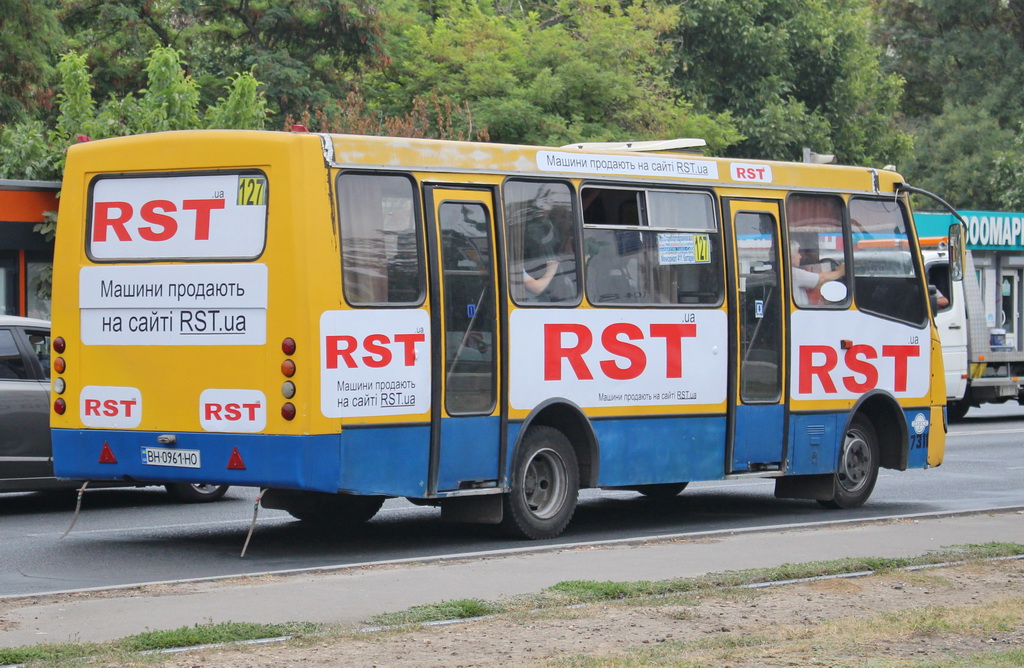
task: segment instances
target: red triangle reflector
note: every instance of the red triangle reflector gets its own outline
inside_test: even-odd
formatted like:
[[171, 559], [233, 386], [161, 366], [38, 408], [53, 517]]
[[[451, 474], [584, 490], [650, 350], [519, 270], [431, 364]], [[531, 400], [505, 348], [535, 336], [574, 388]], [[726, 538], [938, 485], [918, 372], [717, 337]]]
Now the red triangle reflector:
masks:
[[235, 469], [242, 470], [247, 469], [241, 457], [237, 447], [235, 447], [229, 459], [227, 467], [229, 469]]
[[99, 459], [99, 463], [110, 464], [116, 464], [117, 462], [116, 458], [114, 455], [107, 442], [104, 442]]

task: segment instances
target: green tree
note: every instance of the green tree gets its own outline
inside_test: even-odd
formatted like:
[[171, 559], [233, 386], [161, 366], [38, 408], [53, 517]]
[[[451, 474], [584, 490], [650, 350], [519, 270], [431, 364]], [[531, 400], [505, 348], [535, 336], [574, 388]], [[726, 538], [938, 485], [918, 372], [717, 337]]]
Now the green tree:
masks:
[[912, 126], [917, 148], [911, 158], [900, 170], [910, 183], [936, 193], [958, 208], [989, 210], [1001, 208], [992, 185], [992, 177], [997, 155], [1013, 142], [1013, 132], [1000, 128], [997, 120], [976, 107], [949, 105], [942, 114], [924, 119]]
[[621, 4], [604, 0], [557, 0], [534, 12], [528, 3], [518, 3], [515, 11], [496, 11], [494, 4], [481, 0], [417, 3], [410, 0], [394, 0], [386, 5], [389, 67], [363, 79], [367, 98], [386, 116], [406, 114], [417, 100], [431, 93], [468, 107], [472, 117], [495, 142], [554, 144], [587, 141], [664, 138], [702, 133], [718, 149], [738, 140], [738, 134], [728, 114], [695, 114], [669, 87], [664, 35], [676, 25], [676, 9], [635, 0]]
[[878, 38], [889, 55], [888, 67], [907, 81], [903, 109], [908, 116], [915, 118], [941, 114], [948, 105], [959, 107], [980, 107], [1004, 127], [1016, 127], [1024, 108], [1024, 0], [875, 0], [877, 4]]
[[121, 96], [145, 86], [141, 65], [153, 47], [171, 47], [189, 54], [190, 73], [204, 104], [214, 104], [224, 80], [235, 72], [248, 71], [259, 77], [277, 120], [345, 96], [349, 82], [363, 70], [383, 64], [381, 29], [374, 1], [362, 0], [181, 0], [67, 0], [62, 20], [76, 47], [88, 50], [100, 97]]
[[65, 53], [57, 66], [61, 82], [57, 100], [59, 114], [53, 127], [48, 128], [40, 121], [19, 123], [0, 130], [0, 177], [60, 180], [66, 148], [83, 137], [94, 139], [158, 131], [207, 127], [263, 129], [267, 115], [267, 105], [258, 83], [250, 73], [237, 74], [226, 84], [227, 95], [205, 110], [201, 108], [195, 85], [185, 72], [180, 53], [170, 48], [156, 48], [151, 54], [146, 66], [147, 84], [145, 88], [122, 98], [112, 97], [97, 106], [93, 96], [93, 85], [85, 54]]
[[61, 47], [63, 36], [50, 3], [25, 0], [0, 0], [0, 63], [0, 126], [35, 115], [50, 106], [52, 99], [52, 91], [48, 85], [54, 57]]
[[915, 154], [904, 171], [910, 180], [939, 193], [961, 208], [986, 209], [1020, 206], [1021, 164], [1017, 156], [1023, 141], [1018, 135], [1024, 116], [1024, 0], [876, 0], [877, 38], [887, 53], [886, 67], [907, 80], [902, 108], [915, 135]]
[[869, 41], [872, 14], [866, 0], [691, 0], [681, 5], [681, 22], [671, 37], [676, 46], [673, 81], [683, 95], [698, 109], [710, 113], [730, 111], [745, 139], [730, 150], [731, 155], [780, 159], [799, 159], [803, 147], [836, 154], [841, 162], [852, 164], [874, 164], [899, 163], [910, 152], [911, 140], [898, 125], [896, 116], [901, 93], [901, 79], [882, 70], [880, 49]]

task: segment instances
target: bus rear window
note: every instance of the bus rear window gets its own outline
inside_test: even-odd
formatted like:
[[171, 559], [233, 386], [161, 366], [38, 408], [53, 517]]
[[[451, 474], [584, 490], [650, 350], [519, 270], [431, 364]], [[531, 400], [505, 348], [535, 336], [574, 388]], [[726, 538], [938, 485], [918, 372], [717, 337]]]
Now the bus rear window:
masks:
[[99, 177], [91, 184], [88, 221], [87, 251], [93, 261], [199, 260], [253, 260], [261, 255], [265, 244], [268, 194], [267, 177], [259, 172], [236, 172], [147, 176]]
[[342, 255], [343, 286], [345, 298], [353, 305], [399, 304], [417, 304], [422, 301], [424, 292], [424, 264], [416, 226], [416, 211], [413, 184], [406, 176], [347, 173], [338, 178], [338, 194]]

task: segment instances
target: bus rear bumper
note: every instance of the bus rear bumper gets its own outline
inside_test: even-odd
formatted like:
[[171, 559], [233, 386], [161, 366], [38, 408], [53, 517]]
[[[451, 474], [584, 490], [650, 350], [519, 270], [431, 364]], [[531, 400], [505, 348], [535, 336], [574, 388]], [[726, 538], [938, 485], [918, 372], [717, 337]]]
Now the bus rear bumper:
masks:
[[163, 433], [133, 431], [52, 429], [51, 433], [55, 476], [67, 479], [133, 481], [158, 483], [189, 482], [243, 486], [277, 487], [329, 492], [338, 492], [341, 460], [338, 434], [315, 436], [289, 436], [258, 434]]

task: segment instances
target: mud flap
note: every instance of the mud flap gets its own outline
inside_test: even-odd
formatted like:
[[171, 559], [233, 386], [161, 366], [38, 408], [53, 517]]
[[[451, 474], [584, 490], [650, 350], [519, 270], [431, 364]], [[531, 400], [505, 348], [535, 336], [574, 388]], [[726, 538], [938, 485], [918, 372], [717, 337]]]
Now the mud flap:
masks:
[[461, 523], [500, 524], [503, 518], [503, 494], [490, 494], [479, 496], [465, 496], [442, 499], [440, 503], [443, 521]]
[[788, 498], [822, 500], [828, 501], [835, 498], [835, 474], [825, 474], [790, 476], [776, 478], [775, 493], [775, 498]]

